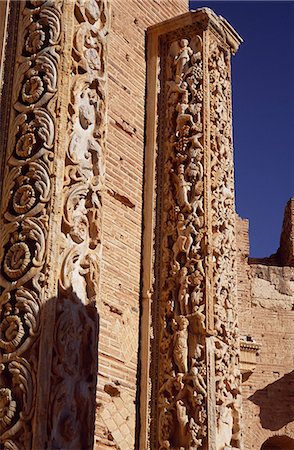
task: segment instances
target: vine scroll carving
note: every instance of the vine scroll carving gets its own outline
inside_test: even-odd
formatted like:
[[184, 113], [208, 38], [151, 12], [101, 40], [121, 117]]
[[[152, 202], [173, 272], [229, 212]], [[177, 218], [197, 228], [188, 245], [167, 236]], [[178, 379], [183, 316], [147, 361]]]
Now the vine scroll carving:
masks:
[[2, 232], [0, 284], [1, 288], [0, 307], [1, 316], [0, 333], [1, 362], [0, 366], [1, 404], [0, 430], [1, 434], [1, 448], [13, 450], [31, 449], [33, 440], [33, 422], [37, 387], [39, 340], [41, 329], [40, 315], [42, 306], [46, 299], [45, 277], [52, 187], [56, 113], [54, 106], [57, 97], [58, 83], [58, 66], [60, 62], [60, 51], [62, 2], [28, 1], [21, 4], [19, 15], [19, 52], [16, 62], [13, 93], [11, 101], [11, 118], [5, 166], [3, 198], [1, 209], [1, 228]]
[[50, 398], [51, 412], [50, 422], [51, 436], [50, 445], [69, 449], [92, 448], [94, 431], [97, 366], [97, 303], [99, 291], [100, 266], [102, 249], [101, 242], [102, 204], [105, 170], [106, 96], [106, 37], [108, 33], [109, 16], [107, 3], [103, 1], [94, 1], [88, 2], [78, 1], [75, 8], [70, 91], [71, 95], [68, 111], [68, 130], [69, 142], [66, 152], [63, 191], [63, 213], [61, 227], [62, 244], [60, 257], [62, 262], [59, 283], [52, 371], [52, 381]]
[[7, 149], [3, 149], [5, 160], [3, 201], [1, 206], [0, 287], [0, 436], [0, 447], [9, 450], [25, 450], [38, 448], [90, 448], [95, 409], [88, 398], [95, 398], [97, 350], [97, 315], [96, 304], [99, 286], [99, 269], [101, 254], [101, 217], [104, 168], [106, 112], [106, 41], [109, 14], [107, 1], [101, 0], [80, 0], [67, 2], [60, 0], [29, 0], [20, 3], [12, 99], [4, 106], [11, 109]]

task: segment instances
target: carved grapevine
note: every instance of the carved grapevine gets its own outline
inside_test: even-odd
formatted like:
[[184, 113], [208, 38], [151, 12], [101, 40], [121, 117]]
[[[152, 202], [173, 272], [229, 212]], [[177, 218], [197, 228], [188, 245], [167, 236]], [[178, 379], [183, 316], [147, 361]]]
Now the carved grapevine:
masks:
[[204, 162], [203, 139], [203, 60], [202, 37], [197, 35], [192, 38], [172, 41], [169, 45], [166, 66], [165, 103], [167, 112], [164, 155], [162, 181], [163, 185], [161, 255], [162, 260], [161, 269], [159, 317], [160, 324], [159, 345], [158, 403], [159, 419], [159, 430], [158, 439], [161, 450], [176, 448], [197, 448], [203, 445], [206, 434], [206, 398], [207, 394], [205, 348], [205, 241], [204, 228], [205, 224], [204, 207]]
[[217, 430], [217, 444], [219, 449], [223, 446], [240, 448], [240, 416], [241, 398], [240, 393], [239, 344], [236, 307], [236, 266], [234, 187], [232, 138], [231, 121], [232, 123], [230, 96], [230, 51], [221, 47], [217, 40], [213, 39], [210, 43], [209, 52], [209, 77], [211, 98], [210, 107], [211, 133], [211, 185], [212, 195], [211, 199], [212, 221], [213, 256], [213, 276], [215, 327], [217, 337], [214, 342], [215, 346], [215, 371], [216, 393]]
[[[233, 448], [240, 448], [240, 394], [239, 347], [236, 313], [235, 221], [230, 88], [230, 49], [225, 45], [221, 46], [213, 31], [192, 33], [188, 28], [162, 38], [160, 50], [161, 56], [160, 76], [161, 88], [157, 187], [158, 191], [157, 225], [159, 229], [155, 250], [156, 260], [155, 291], [153, 307], [155, 330], [153, 352], [153, 402], [152, 419], [158, 423], [157, 434], [152, 444], [161, 450], [178, 449]], [[213, 409], [216, 413], [215, 424], [213, 415], [208, 416]]]

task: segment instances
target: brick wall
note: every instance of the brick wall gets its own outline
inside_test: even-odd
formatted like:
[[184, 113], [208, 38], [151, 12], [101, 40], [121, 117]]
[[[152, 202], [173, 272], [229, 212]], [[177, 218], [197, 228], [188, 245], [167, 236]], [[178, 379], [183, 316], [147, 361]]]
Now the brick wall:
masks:
[[99, 342], [99, 357], [95, 448], [100, 450], [111, 448], [130, 450], [135, 447], [135, 435], [137, 376], [140, 302], [140, 282], [143, 180], [145, 84], [146, 65], [145, 58], [145, 32], [147, 27], [188, 11], [188, 0], [113, 0], [111, 4], [112, 8], [112, 22], [109, 40], [109, 108], [106, 169], [106, 191], [104, 199], [103, 236], [103, 266], [101, 270], [101, 296], [99, 310], [100, 323]]
[[[103, 235], [103, 265], [101, 269], [101, 295], [99, 309], [99, 356], [95, 448], [100, 450], [112, 448], [127, 450], [136, 448], [136, 409], [140, 300], [140, 286], [144, 137], [145, 80], [146, 69], [145, 52], [145, 31], [148, 26], [188, 11], [188, 0], [112, 0], [112, 25], [109, 40], [109, 111], [106, 168], [106, 190], [104, 198]], [[263, 264], [250, 265], [248, 261], [249, 248], [248, 233], [248, 221], [237, 219], [238, 251], [239, 324], [242, 335], [249, 336], [262, 345], [256, 369], [243, 386], [243, 425], [245, 441], [245, 450], [258, 450], [268, 437], [276, 435], [294, 435], [291, 400], [288, 389], [292, 387], [293, 339], [292, 325], [294, 313], [291, 306], [294, 302], [293, 269], [281, 268]]]
[[256, 367], [252, 375], [242, 385], [243, 403], [243, 412], [242, 423], [244, 439], [244, 450], [259, 450], [264, 442], [272, 436], [285, 436], [294, 437], [294, 410], [293, 406], [294, 388], [294, 355], [293, 351], [294, 335], [293, 323], [294, 319], [294, 269], [290, 267], [281, 267], [270, 265], [270, 260], [265, 260], [266, 264], [248, 264], [248, 222], [237, 220], [237, 232], [239, 254], [238, 263], [239, 322], [241, 334], [261, 345]]

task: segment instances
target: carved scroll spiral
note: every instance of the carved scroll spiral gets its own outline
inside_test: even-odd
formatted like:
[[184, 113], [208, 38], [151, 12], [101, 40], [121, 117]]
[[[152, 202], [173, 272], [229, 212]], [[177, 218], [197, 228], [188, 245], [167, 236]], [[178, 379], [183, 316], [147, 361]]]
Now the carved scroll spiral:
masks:
[[165, 102], [167, 112], [163, 170], [162, 237], [161, 259], [160, 318], [158, 396], [159, 420], [159, 449], [164, 450], [176, 448], [194, 449], [202, 447], [206, 434], [206, 400], [207, 392], [205, 350], [205, 285], [204, 186], [203, 113], [203, 74], [202, 37], [198, 35], [191, 38], [172, 42], [169, 46], [166, 64]]
[[38, 338], [40, 331], [40, 310], [44, 296], [44, 286], [46, 255], [46, 245], [51, 194], [52, 160], [54, 156], [54, 100], [56, 95], [58, 79], [59, 47], [62, 6], [62, 1], [31, 1], [21, 3], [19, 34], [19, 52], [16, 61], [9, 140], [6, 155], [7, 163], [4, 175], [4, 183], [3, 202], [1, 208], [1, 224], [2, 236], [0, 259], [1, 266], [0, 279], [0, 345], [1, 353], [0, 376], [0, 416], [1, 448], [23, 450], [32, 448], [32, 422], [36, 389], [36, 378], [37, 364], [34, 355], [38, 354]]
[[210, 106], [211, 130], [211, 181], [212, 195], [211, 199], [213, 243], [213, 275], [214, 297], [215, 328], [217, 335], [215, 342], [215, 367], [217, 415], [217, 448], [229, 447], [240, 448], [240, 406], [241, 400], [240, 391], [239, 348], [236, 308], [235, 223], [234, 191], [231, 118], [229, 61], [230, 57], [229, 51], [222, 48], [216, 40], [212, 40], [209, 49], [209, 70], [211, 99]]
[[108, 33], [108, 3], [103, 0], [91, 0], [89, 1], [77, 1], [75, 7], [75, 24], [72, 51], [72, 79], [70, 87], [70, 104], [68, 110], [68, 130], [69, 142], [66, 153], [63, 195], [64, 202], [61, 233], [62, 237], [61, 268], [53, 353], [50, 424], [51, 435], [48, 445], [71, 449], [82, 448], [92, 448], [91, 415], [95, 408], [92, 404], [92, 398], [95, 403], [96, 353], [95, 343], [97, 314], [96, 306], [99, 287], [101, 247], [102, 194], [104, 185], [105, 167], [106, 89], [106, 37]]

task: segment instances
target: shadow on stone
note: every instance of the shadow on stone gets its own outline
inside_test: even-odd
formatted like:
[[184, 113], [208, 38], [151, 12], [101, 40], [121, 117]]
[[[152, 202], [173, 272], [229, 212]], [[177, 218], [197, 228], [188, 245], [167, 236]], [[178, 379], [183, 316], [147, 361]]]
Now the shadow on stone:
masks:
[[294, 370], [264, 388], [257, 391], [248, 399], [260, 407], [260, 417], [262, 428], [274, 431], [280, 430], [283, 427], [294, 420]]
[[264, 443], [261, 448], [261, 450], [293, 450], [294, 446], [294, 441], [293, 439], [286, 436], [274, 436], [274, 437], [267, 439]]
[[[49, 403], [50, 407], [50, 413], [49, 417], [51, 434], [50, 432], [47, 448], [54, 449], [64, 448], [73, 450], [77, 449], [86, 450], [93, 448], [95, 425], [96, 393], [98, 362], [98, 349], [99, 319], [95, 303], [83, 304], [73, 290], [69, 289], [56, 300], [56, 314], [53, 338], [52, 370], [50, 382], [51, 386]], [[45, 309], [52, 307], [47, 301]]]
[[0, 446], [22, 450], [30, 448], [80, 450], [88, 450], [93, 449], [95, 428], [96, 392], [98, 361], [99, 316], [94, 302], [83, 304], [71, 287], [62, 290], [57, 298], [51, 298], [42, 304], [37, 296], [27, 289], [21, 287], [3, 297], [0, 309], [1, 366], [0, 375], [0, 399], [5, 408], [3, 408], [4, 416], [0, 423], [1, 439]]

